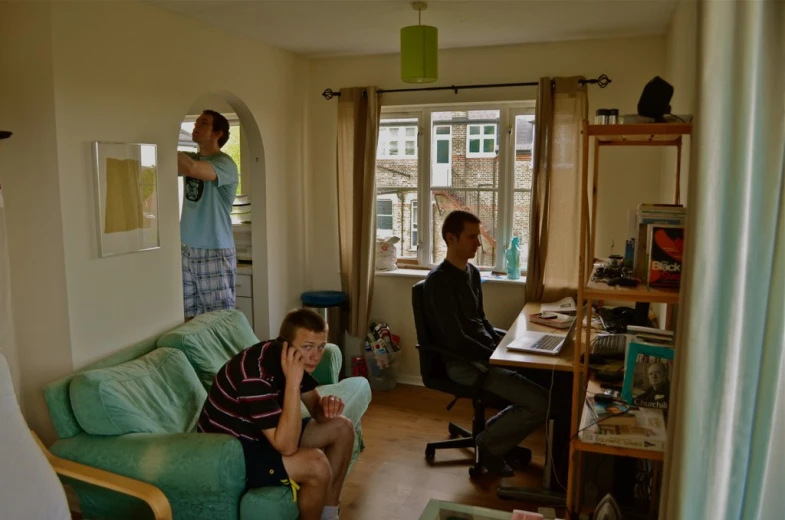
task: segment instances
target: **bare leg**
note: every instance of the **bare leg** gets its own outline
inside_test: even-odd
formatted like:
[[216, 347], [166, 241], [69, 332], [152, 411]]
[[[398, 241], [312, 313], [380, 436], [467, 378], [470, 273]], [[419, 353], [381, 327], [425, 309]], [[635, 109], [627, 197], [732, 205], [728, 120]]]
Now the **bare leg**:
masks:
[[339, 416], [320, 424], [314, 420], [309, 421], [301, 438], [301, 448], [316, 448], [323, 449], [328, 459], [332, 474], [332, 480], [327, 492], [325, 505], [338, 506], [343, 485], [351, 458], [354, 444], [355, 431], [352, 421], [343, 416]]
[[282, 458], [284, 466], [291, 480], [295, 481], [300, 487], [297, 499], [298, 507], [300, 514], [300, 520], [320, 520], [325, 504], [325, 500], [332, 478], [332, 473], [325, 453], [318, 449], [310, 448], [300, 448], [294, 455]]

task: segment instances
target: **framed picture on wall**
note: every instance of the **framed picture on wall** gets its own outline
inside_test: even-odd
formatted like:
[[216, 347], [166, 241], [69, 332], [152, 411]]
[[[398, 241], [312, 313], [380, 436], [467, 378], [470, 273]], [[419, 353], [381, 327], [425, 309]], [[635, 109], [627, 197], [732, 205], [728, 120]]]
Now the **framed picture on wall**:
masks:
[[160, 248], [158, 213], [158, 196], [157, 145], [151, 144], [96, 142], [92, 143], [96, 184], [98, 236], [99, 256], [104, 257]]

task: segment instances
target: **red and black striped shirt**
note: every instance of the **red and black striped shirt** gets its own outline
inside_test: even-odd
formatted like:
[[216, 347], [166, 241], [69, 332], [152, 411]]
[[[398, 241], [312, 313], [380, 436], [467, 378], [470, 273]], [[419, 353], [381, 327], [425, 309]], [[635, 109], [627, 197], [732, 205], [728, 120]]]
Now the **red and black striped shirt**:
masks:
[[[201, 413], [196, 430], [207, 433], [227, 433], [239, 438], [251, 440], [260, 440], [264, 438], [262, 430], [273, 428], [277, 426], [282, 410], [286, 380], [281, 367], [281, 357], [282, 345], [278, 340], [271, 340], [250, 347], [237, 354], [218, 371]], [[306, 371], [301, 386], [301, 393], [309, 392], [318, 386], [317, 381]]]

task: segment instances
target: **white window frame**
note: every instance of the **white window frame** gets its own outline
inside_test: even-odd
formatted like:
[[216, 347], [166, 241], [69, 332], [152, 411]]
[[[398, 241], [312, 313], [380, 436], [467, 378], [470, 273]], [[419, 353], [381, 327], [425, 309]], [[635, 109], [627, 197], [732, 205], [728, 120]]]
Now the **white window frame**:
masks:
[[[417, 190], [418, 212], [417, 221], [419, 246], [417, 252], [417, 262], [419, 266], [429, 268], [434, 266], [431, 257], [433, 240], [442, 240], [441, 236], [433, 236], [432, 229], [433, 204], [431, 200], [431, 156], [435, 151], [432, 145], [432, 112], [500, 109], [500, 116], [496, 137], [496, 145], [499, 151], [498, 210], [497, 209], [496, 240], [499, 245], [493, 270], [501, 272], [505, 270], [505, 251], [512, 237], [512, 230], [514, 199], [514, 170], [515, 156], [514, 127], [516, 115], [534, 115], [536, 101], [531, 101], [454, 104], [420, 106], [416, 105], [382, 107], [382, 117], [387, 119], [398, 118], [406, 118], [417, 119], [419, 128], [417, 148], [418, 154], [418, 185]], [[526, 266], [522, 265], [522, 269], [524, 276]], [[425, 205], [422, 201], [429, 201]]]
[[[418, 136], [419, 130], [415, 126], [415, 136], [405, 136], [406, 129], [413, 128], [409, 125], [385, 125], [380, 128], [379, 142], [377, 148], [377, 159], [405, 159], [413, 159], [417, 157], [418, 153]], [[394, 128], [398, 129], [398, 136], [394, 139], [386, 137], [382, 138], [382, 130], [388, 130]], [[406, 141], [414, 141], [414, 154], [406, 154]], [[390, 155], [390, 142], [397, 142], [399, 155]]]
[[[499, 127], [488, 123], [466, 124], [466, 158], [491, 158], [496, 157], [496, 151], [499, 147], [498, 137]], [[487, 134], [484, 134], [484, 129], [489, 126], [494, 126], [493, 143], [493, 152], [484, 152], [484, 142], [491, 139]], [[470, 152], [470, 140], [480, 140], [480, 152]], [[474, 138], [471, 137], [471, 129], [473, 128], [479, 128], [480, 132], [479, 136]]]

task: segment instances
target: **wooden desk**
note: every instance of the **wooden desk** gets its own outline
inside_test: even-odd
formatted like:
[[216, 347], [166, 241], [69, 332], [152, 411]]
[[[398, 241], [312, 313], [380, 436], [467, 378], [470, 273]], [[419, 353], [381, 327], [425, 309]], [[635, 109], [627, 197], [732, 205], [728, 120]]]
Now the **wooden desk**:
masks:
[[569, 347], [564, 349], [556, 356], [519, 352], [506, 349], [508, 345], [519, 337], [521, 332], [528, 331], [544, 332], [565, 335], [569, 329], [558, 329], [529, 322], [529, 316], [540, 312], [541, 303], [527, 303], [489, 360], [491, 365], [541, 369], [550, 371], [555, 369], [556, 371], [573, 372], [573, 365], [574, 341]]

